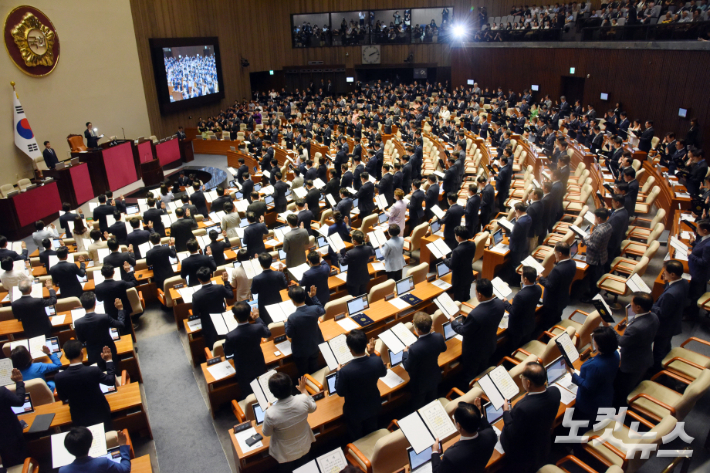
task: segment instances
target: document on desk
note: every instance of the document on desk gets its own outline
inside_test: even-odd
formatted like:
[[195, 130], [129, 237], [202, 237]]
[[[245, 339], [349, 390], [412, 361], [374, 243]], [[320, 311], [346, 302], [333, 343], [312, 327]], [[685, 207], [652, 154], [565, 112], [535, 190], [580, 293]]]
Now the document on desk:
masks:
[[430, 447], [434, 444], [435, 440], [418, 412], [415, 412], [397, 421], [397, 423], [405, 437], [409, 442], [415, 452], [418, 454]]
[[378, 378], [390, 388], [394, 388], [398, 386], [403, 383], [404, 383], [404, 379], [402, 378], [389, 368], [387, 373], [384, 377]]
[[678, 251], [683, 252], [681, 253], [687, 254], [688, 250], [689, 249], [687, 245], [682, 242], [675, 236], [671, 236], [669, 241], [670, 245]]
[[491, 248], [489, 248], [489, 251], [499, 254], [504, 255], [509, 251], [509, 246], [502, 243], [500, 243]]
[[433, 300], [435, 304], [442, 312], [442, 313], [448, 317], [453, 317], [457, 315], [459, 311], [459, 307], [451, 298], [447, 293], [443, 293]]
[[569, 335], [567, 332], [563, 332], [563, 333], [555, 338], [555, 342], [563, 356], [564, 356], [568, 366], [573, 367], [573, 363], [579, 359], [579, 353]]
[[188, 322], [188, 326], [193, 333], [194, 331], [201, 330], [202, 326], [201, 319], [197, 318], [199, 319], [189, 320]]
[[434, 205], [431, 209], [432, 213], [440, 220], [444, 218], [445, 214], [445, 213], [438, 205]]
[[506, 330], [508, 328], [509, 322], [509, 314], [506, 312], [499, 323], [499, 329], [504, 330]]
[[493, 382], [500, 393], [505, 399], [512, 400], [519, 392], [519, 388], [506, 369], [502, 366], [498, 366], [492, 371], [488, 375]]
[[11, 379], [12, 369], [13, 371], [13, 366], [12, 362], [10, 358], [0, 359], [0, 386], [4, 386], [12, 384], [16, 384]]
[[[64, 446], [64, 441], [68, 432], [51, 435], [50, 439], [52, 454], [52, 468], [57, 469], [70, 464], [74, 461], [75, 457], [68, 452]], [[96, 458], [107, 454], [107, 449], [105, 432], [103, 423], [87, 427], [92, 432], [93, 440], [89, 452], [89, 456]]]
[[277, 400], [268, 387], [268, 381], [276, 372], [275, 370], [271, 370], [251, 382], [250, 385], [255, 396], [262, 410], [266, 410], [269, 403]]
[[498, 277], [496, 277], [491, 281], [493, 288], [494, 292], [497, 297], [502, 300], [512, 293], [512, 290], [508, 284]]
[[431, 284], [445, 291], [446, 291], [452, 287], [452, 285], [443, 280], [439, 279], [432, 281]]
[[493, 429], [496, 434], [498, 439], [495, 448], [501, 455], [505, 453], [501, 443], [500, 440], [501, 430], [496, 427], [497, 426], [492, 426]]
[[255, 429], [252, 427], [242, 431], [234, 434], [241, 451], [241, 452], [245, 454], [257, 449], [263, 447], [263, 441], [257, 442], [250, 446], [246, 444], [246, 440], [251, 437], [257, 433]]
[[514, 227], [514, 224], [513, 224], [509, 221], [503, 218], [502, 218], [498, 220], [497, 221], [498, 225], [504, 228], [509, 231], [512, 231]]
[[562, 388], [561, 386], [557, 386], [556, 382], [554, 386], [555, 387], [559, 390], [561, 395], [561, 399], [560, 402], [566, 405], [570, 405], [569, 404], [576, 399], [576, 395], [566, 389]]
[[626, 280], [626, 285], [634, 292], [644, 292], [650, 294], [651, 290], [642, 279], [638, 274], [635, 274]]
[[177, 291], [183, 300], [184, 303], [192, 303], [192, 298], [195, 291], [194, 287], [181, 287], [183, 288], [178, 288]]
[[72, 318], [72, 323], [75, 324], [77, 320], [78, 320], [86, 315], [86, 310], [82, 308], [78, 309], [73, 309], [70, 311]]
[[342, 328], [348, 332], [352, 331], [352, 330], [360, 328], [360, 326], [354, 321], [350, 318], [346, 317], [342, 319], [337, 321], [336, 323], [342, 327]]
[[344, 249], [345, 249], [345, 245], [339, 233], [334, 233], [326, 238], [331, 248], [336, 252], [338, 252]]
[[395, 297], [386, 302], [388, 302], [395, 307], [400, 310], [404, 310], [409, 308], [412, 307], [408, 303], [401, 299], [397, 297]]
[[341, 448], [337, 448], [337, 449], [320, 456], [315, 460], [317, 463], [317, 469], [319, 469], [321, 473], [338, 473], [348, 466], [345, 457]]
[[214, 378], [215, 380], [219, 380], [235, 374], [236, 374], [235, 368], [231, 364], [229, 361], [224, 361], [208, 367], [206, 368]]
[[53, 326], [64, 324], [66, 317], [66, 315], [58, 315], [56, 316], [50, 317], [50, 320]]
[[384, 263], [374, 262], [376, 263], [371, 263], [374, 271], [385, 271], [386, 268], [385, 267]]

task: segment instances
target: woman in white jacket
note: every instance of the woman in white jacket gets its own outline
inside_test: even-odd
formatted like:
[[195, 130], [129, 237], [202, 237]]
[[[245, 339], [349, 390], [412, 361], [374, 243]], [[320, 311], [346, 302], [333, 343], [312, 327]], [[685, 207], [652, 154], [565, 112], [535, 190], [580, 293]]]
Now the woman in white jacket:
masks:
[[405, 264], [403, 253], [403, 249], [404, 239], [400, 236], [400, 227], [395, 224], [390, 224], [388, 231], [390, 238], [382, 247], [382, 253], [385, 259], [385, 267], [387, 278], [397, 281], [402, 278], [402, 270]]
[[298, 390], [301, 394], [291, 396], [292, 380], [287, 374], [278, 372], [268, 380], [268, 388], [277, 400], [266, 409], [262, 431], [263, 435], [271, 437], [269, 450], [269, 454], [279, 463], [278, 472], [291, 472], [309, 460], [308, 454], [315, 437], [307, 421], [308, 415], [316, 410], [316, 403], [308, 393], [305, 386], [305, 377], [299, 380]]

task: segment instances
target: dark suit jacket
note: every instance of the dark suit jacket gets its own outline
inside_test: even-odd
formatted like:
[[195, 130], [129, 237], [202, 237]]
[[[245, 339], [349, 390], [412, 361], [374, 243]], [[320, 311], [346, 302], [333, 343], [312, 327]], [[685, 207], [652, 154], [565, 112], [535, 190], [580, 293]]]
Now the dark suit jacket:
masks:
[[454, 231], [456, 227], [461, 225], [461, 219], [464, 215], [465, 211], [463, 207], [457, 204], [453, 204], [446, 212], [444, 216], [441, 220], [441, 222], [444, 226], [444, 240], [448, 242], [451, 241], [456, 241]]
[[163, 237], [166, 237], [165, 227], [161, 219], [161, 215], [168, 214], [166, 210], [154, 208], [150, 208], [150, 209], [143, 213], [144, 220], [151, 222], [153, 226], [154, 231], [158, 233]]
[[170, 262], [170, 258], [177, 258], [175, 247], [170, 247], [166, 245], [152, 247], [146, 254], [146, 264], [153, 267], [153, 279], [156, 283], [157, 287], [162, 289], [165, 279], [172, 277], [174, 273]]
[[387, 371], [380, 357], [374, 354], [353, 360], [337, 372], [336, 379], [336, 389], [339, 396], [344, 398], [343, 412], [345, 416], [352, 418], [369, 419], [378, 414], [381, 407], [380, 393], [377, 384], [378, 379], [385, 376]]
[[320, 265], [312, 267], [306, 271], [304, 273], [303, 277], [299, 283], [299, 285], [309, 290], [311, 286], [316, 286], [316, 296], [321, 303], [325, 304], [329, 301], [330, 293], [328, 282], [330, 271], [330, 266], [326, 261], [322, 260]]
[[109, 332], [111, 327], [122, 330], [126, 328], [126, 312], [120, 309], [117, 320], [105, 314], [98, 314], [94, 312], [89, 313], [75, 322], [75, 331], [78, 340], [85, 344], [87, 352], [88, 362], [90, 364], [96, 363], [102, 360], [100, 356], [104, 346], [108, 346], [111, 350], [113, 359], [117, 360], [117, 352], [115, 344]]
[[487, 184], [481, 192], [481, 225], [484, 226], [488, 224], [493, 216], [493, 210], [495, 198], [495, 190], [491, 184]]
[[127, 245], [127, 232], [126, 227], [124, 221], [118, 221], [112, 225], [108, 227], [108, 232], [116, 237], [115, 238], [120, 245]]
[[213, 200], [211, 204], [210, 209], [211, 212], [215, 212], [222, 211], [225, 203], [228, 202], [232, 201], [232, 200], [231, 196], [227, 195], [223, 196], [221, 196]]
[[273, 194], [275, 210], [280, 213], [286, 211], [287, 206], [288, 202], [286, 196], [286, 192], [289, 188], [287, 184], [282, 181], [278, 181], [273, 185], [274, 189], [274, 193]]
[[[206, 217], [208, 214], [207, 203], [206, 199], [202, 190], [198, 190], [193, 193], [190, 197], [190, 201], [197, 209], [198, 213]], [[194, 218], [194, 214], [190, 216]]]
[[[621, 207], [620, 209], [614, 210], [607, 222], [612, 226], [612, 235], [608, 243], [608, 248], [614, 252], [618, 251], [628, 229], [629, 223], [629, 215], [625, 208]], [[616, 254], [615, 252], [610, 254]]]
[[107, 315], [118, 320], [119, 312], [114, 304], [116, 298], [121, 299], [125, 310], [130, 314], [132, 311], [130, 302], [128, 299], [126, 291], [131, 288], [136, 286], [137, 282], [133, 276], [133, 272], [129, 274], [131, 281], [111, 279], [106, 280], [95, 287], [95, 293], [97, 300], [104, 303], [104, 309]]
[[446, 172], [444, 176], [442, 185], [445, 193], [453, 192], [457, 190], [456, 185], [458, 177], [457, 173], [457, 169], [455, 166], [451, 166]]
[[192, 306], [193, 310], [193, 314], [200, 316], [202, 328], [202, 332], [205, 339], [206, 347], [212, 350], [214, 343], [225, 336], [218, 336], [210, 315], [225, 312], [225, 299], [232, 299], [234, 295], [230, 284], [222, 285], [211, 282], [203, 286], [193, 294], [193, 301]]
[[213, 257], [196, 253], [189, 256], [181, 261], [180, 276], [187, 281], [189, 286], [196, 286], [200, 284], [196, 274], [201, 267], [208, 267], [212, 273], [216, 270], [217, 265]]
[[108, 215], [113, 215], [115, 207], [105, 204], [101, 204], [95, 208], [92, 215], [94, 220], [98, 220], [100, 228], [102, 232], [107, 230], [108, 228], [106, 217]]
[[483, 361], [487, 361], [494, 353], [497, 341], [497, 329], [505, 311], [505, 306], [501, 300], [495, 298], [487, 302], [481, 303], [469, 313], [463, 322], [455, 321], [450, 325], [456, 333], [463, 335], [461, 360], [465, 364], [472, 366], [477, 366]]
[[104, 395], [101, 391], [99, 384], [114, 386], [115, 380], [114, 361], [106, 362], [106, 373], [96, 366], [77, 365], [71, 366], [60, 372], [55, 376], [55, 386], [60, 399], [69, 403], [72, 424], [76, 426], [89, 426], [99, 423], [105, 423], [105, 427], [110, 429], [111, 419], [110, 407]]
[[365, 166], [363, 164], [359, 164], [353, 171], [353, 183], [352, 187], [356, 190], [359, 190], [362, 184], [360, 177], [360, 174], [365, 170]]
[[121, 252], [120, 250], [111, 253], [103, 259], [103, 265], [110, 265], [115, 268], [119, 268], [120, 270], [121, 279], [126, 280], [130, 280], [129, 273], [124, 272], [123, 266], [124, 262], [128, 262], [131, 266], [135, 267], [136, 263], [136, 259], [128, 252]]
[[361, 214], [368, 215], [374, 210], [375, 206], [373, 199], [374, 199], [374, 183], [367, 181], [361, 187], [355, 197], [358, 199], [358, 207], [360, 210]]
[[280, 291], [288, 286], [287, 279], [283, 272], [266, 269], [261, 273], [253, 278], [251, 289], [252, 294], [258, 294], [258, 304], [260, 316], [268, 324], [272, 323], [272, 319], [265, 307], [269, 305], [282, 302]]
[[562, 216], [564, 211], [563, 208], [563, 202], [564, 196], [566, 189], [561, 181], [557, 181], [553, 183], [552, 188], [550, 194], [552, 194], [553, 204], [552, 210], [550, 216], [552, 222], [558, 221]]
[[541, 199], [540, 201], [535, 201], [530, 204], [527, 210], [527, 214], [531, 219], [532, 223], [528, 233], [528, 237], [541, 236], [545, 234], [544, 209], [544, 205]]
[[70, 227], [69, 223], [74, 221], [78, 214], [71, 212], [67, 212], [59, 217], [60, 223], [60, 227], [65, 230], [67, 238], [71, 238], [72, 234], [71, 229], [73, 228], [73, 224]]
[[378, 193], [385, 196], [387, 203], [391, 206], [394, 202], [394, 178], [392, 174], [386, 172], [382, 177], [377, 187], [378, 189]]
[[49, 256], [55, 255], [57, 254], [55, 250], [44, 250], [39, 253], [39, 259], [41, 264], [45, 266], [45, 268], [49, 268]]
[[22, 381], [15, 384], [15, 392], [12, 392], [5, 387], [0, 387], [0, 447], [7, 447], [18, 444], [21, 441], [24, 445], [23, 433], [23, 429], [16, 414], [12, 411], [11, 407], [21, 407], [25, 402], [25, 385]]
[[349, 217], [352, 209], [353, 199], [349, 197], [347, 197], [339, 201], [334, 209], [340, 211], [343, 217]]
[[175, 241], [175, 247], [177, 252], [187, 251], [186, 242], [194, 237], [192, 230], [196, 222], [192, 217], [183, 217], [171, 224], [171, 236]]
[[426, 192], [425, 198], [426, 208], [429, 212], [434, 205], [438, 205], [439, 201], [439, 185], [435, 183], [430, 185]]
[[504, 301], [505, 309], [509, 314], [509, 318], [507, 334], [509, 338], [514, 340], [531, 335], [535, 326], [535, 317], [536, 307], [542, 293], [542, 288], [536, 284], [523, 287], [514, 297], [512, 303]]
[[326, 313], [316, 295], [311, 300], [313, 304], [298, 307], [294, 313], [289, 316], [285, 326], [286, 335], [291, 339], [293, 356], [305, 358], [315, 355], [319, 352], [318, 344], [325, 342], [319, 326], [319, 317]]
[[245, 164], [237, 168], [237, 172], [236, 177], [237, 181], [240, 185], [244, 183], [244, 179], [243, 176], [246, 172], [247, 175], [249, 172], [249, 167]]
[[[231, 247], [229, 240], [225, 238], [224, 240], [211, 242], [208, 246], [211, 248], [212, 256], [217, 267], [226, 264], [226, 259], [223, 252]], [[202, 250], [206, 253], [206, 247]]]
[[88, 129], [84, 131], [84, 135], [87, 140], [87, 148], [91, 149], [94, 148], [98, 147], [98, 143], [99, 137], [97, 136], [92, 136]]
[[249, 224], [244, 230], [244, 237], [241, 242], [242, 246], [246, 246], [249, 256], [251, 257], [255, 254], [260, 254], [265, 251], [265, 247], [263, 239], [263, 235], [268, 235], [268, 230], [265, 224], [256, 222], [258, 223]]
[[710, 239], [706, 239], [701, 241], [697, 240], [693, 243], [691, 252], [688, 256], [688, 261], [689, 271], [692, 278], [697, 280], [706, 281], [710, 278]]
[[48, 169], [53, 170], [59, 161], [54, 150], [45, 148], [43, 151], [43, 156], [46, 166], [47, 164]]
[[436, 386], [442, 381], [441, 370], [438, 363], [438, 358], [439, 354], [445, 352], [447, 348], [443, 335], [432, 331], [429, 334], [419, 337], [417, 341], [410, 346], [403, 356], [403, 364], [409, 375], [410, 379], [409, 386], [413, 393], [416, 393], [430, 390], [432, 386]]
[[353, 187], [353, 181], [354, 177], [352, 172], [350, 171], [346, 171], [342, 176], [340, 183], [340, 187], [342, 188]]
[[647, 369], [651, 367], [653, 363], [653, 357], [652, 346], [660, 325], [659, 319], [652, 311], [644, 315], [637, 316], [628, 324], [622, 337], [617, 334], [621, 357], [620, 370], [625, 373], [645, 373]]
[[479, 194], [475, 194], [474, 196], [468, 198], [466, 203], [465, 210], [466, 226], [471, 234], [472, 238], [475, 234], [479, 226], [479, 214], [478, 214], [481, 203], [481, 198]]
[[522, 399], [508, 412], [504, 412], [503, 416], [505, 425], [501, 432], [500, 441], [506, 453], [506, 465], [520, 465], [519, 472], [535, 471], [544, 464], [550, 452], [552, 439], [551, 431], [559, 406], [561, 396], [558, 388], [549, 388], [543, 393], [532, 395], [528, 394]]
[[78, 268], [76, 264], [65, 261], [61, 261], [50, 268], [49, 273], [52, 277], [53, 283], [59, 286], [60, 292], [62, 298], [73, 297], [80, 297], [83, 292], [82, 287], [76, 276], [84, 277], [86, 274], [85, 265], [83, 262]]
[[9, 257], [13, 259], [13, 261], [26, 260], [28, 256], [28, 251], [26, 248], [22, 250], [22, 253], [20, 254], [12, 250], [5, 248], [0, 248], [0, 260], [5, 259], [3, 258]]
[[561, 311], [568, 305], [570, 297], [569, 292], [571, 284], [576, 272], [576, 265], [573, 260], [569, 259], [556, 264], [548, 276], [539, 278], [539, 283], [545, 288], [543, 296], [543, 304], [545, 308], [558, 311]]
[[156, 233], [152, 228], [148, 230], [135, 229], [127, 235], [127, 244], [133, 245], [133, 249], [134, 255], [136, 260], [140, 259], [145, 258], [145, 255], [142, 255], [138, 246], [149, 241], [149, 237], [152, 233]]
[[251, 192], [253, 191], [254, 187], [254, 182], [250, 179], [246, 180], [242, 183], [241, 191], [244, 199], [251, 203]]
[[528, 239], [528, 235], [532, 226], [532, 219], [527, 214], [520, 217], [515, 223], [509, 238], [509, 245], [511, 253], [511, 259], [513, 264], [517, 266], [527, 253], [529, 248]]
[[640, 151], [649, 152], [652, 146], [652, 141], [654, 134], [654, 130], [652, 127], [645, 129], [639, 137], [639, 143], [638, 147]]
[[462, 472], [477, 473], [481, 473], [485, 472], [485, 468], [492, 454], [498, 439], [495, 432], [488, 422], [484, 414], [481, 420], [477, 438], [466, 440], [460, 440], [448, 448], [442, 456], [439, 454], [432, 454], [432, 469], [433, 473], [458, 473]]
[[370, 279], [370, 276], [368, 270], [368, 262], [371, 256], [376, 255], [374, 250], [371, 245], [364, 244], [355, 246], [345, 253], [342, 263], [348, 266], [346, 285], [359, 286], [367, 284]]
[[261, 345], [261, 339], [271, 337], [271, 333], [262, 318], [258, 318], [255, 323], [251, 323], [239, 324], [235, 329], [228, 333], [223, 348], [226, 356], [234, 355], [234, 360], [240, 392], [243, 397], [252, 392], [249, 384], [256, 378], [266, 372], [266, 366]]
[[320, 205], [319, 203], [321, 194], [319, 190], [314, 187], [309, 190], [306, 196], [305, 200], [309, 210], [313, 213], [314, 218], [318, 218], [320, 210]]
[[455, 292], [468, 290], [470, 293], [470, 287], [474, 280], [472, 267], [472, 263], [476, 250], [476, 244], [472, 241], [464, 241], [457, 246], [452, 252], [451, 257], [445, 260], [445, 264], [452, 270], [452, 288]]
[[51, 335], [52, 325], [50, 320], [45, 311], [45, 307], [56, 305], [57, 300], [56, 293], [53, 288], [49, 290], [50, 297], [46, 299], [35, 298], [29, 295], [24, 295], [12, 302], [11, 306], [14, 317], [22, 322], [23, 330], [26, 338], [31, 338], [42, 335], [49, 337]]
[[421, 189], [417, 189], [416, 191], [412, 193], [410, 202], [408, 206], [411, 215], [421, 219], [424, 215], [424, 208], [421, 206], [425, 199], [425, 194]]

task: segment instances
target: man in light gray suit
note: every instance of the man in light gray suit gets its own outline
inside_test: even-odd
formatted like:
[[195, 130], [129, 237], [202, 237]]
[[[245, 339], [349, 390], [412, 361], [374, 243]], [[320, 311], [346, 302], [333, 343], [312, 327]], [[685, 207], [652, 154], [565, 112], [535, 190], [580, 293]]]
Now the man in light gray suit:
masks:
[[286, 266], [289, 268], [297, 266], [306, 262], [306, 251], [310, 243], [308, 230], [302, 228], [298, 228], [298, 216], [294, 214], [290, 214], [287, 218], [287, 222], [291, 228], [290, 232], [286, 233], [284, 240], [283, 249], [286, 253]]

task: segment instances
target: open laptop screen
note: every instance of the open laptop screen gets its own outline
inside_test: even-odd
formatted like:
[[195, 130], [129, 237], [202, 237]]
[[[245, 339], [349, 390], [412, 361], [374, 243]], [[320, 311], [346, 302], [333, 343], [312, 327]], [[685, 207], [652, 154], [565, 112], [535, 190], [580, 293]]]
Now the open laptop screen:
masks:
[[547, 373], [548, 387], [567, 374], [565, 359], [561, 356], [550, 363], [546, 367]]
[[368, 300], [367, 299], [367, 295], [363, 295], [355, 298], [347, 302], [348, 312], [350, 316], [351, 316], [369, 308]]
[[411, 291], [414, 287], [413, 277], [411, 276], [401, 280], [396, 283], [396, 287], [397, 295], [400, 296], [405, 294]]

